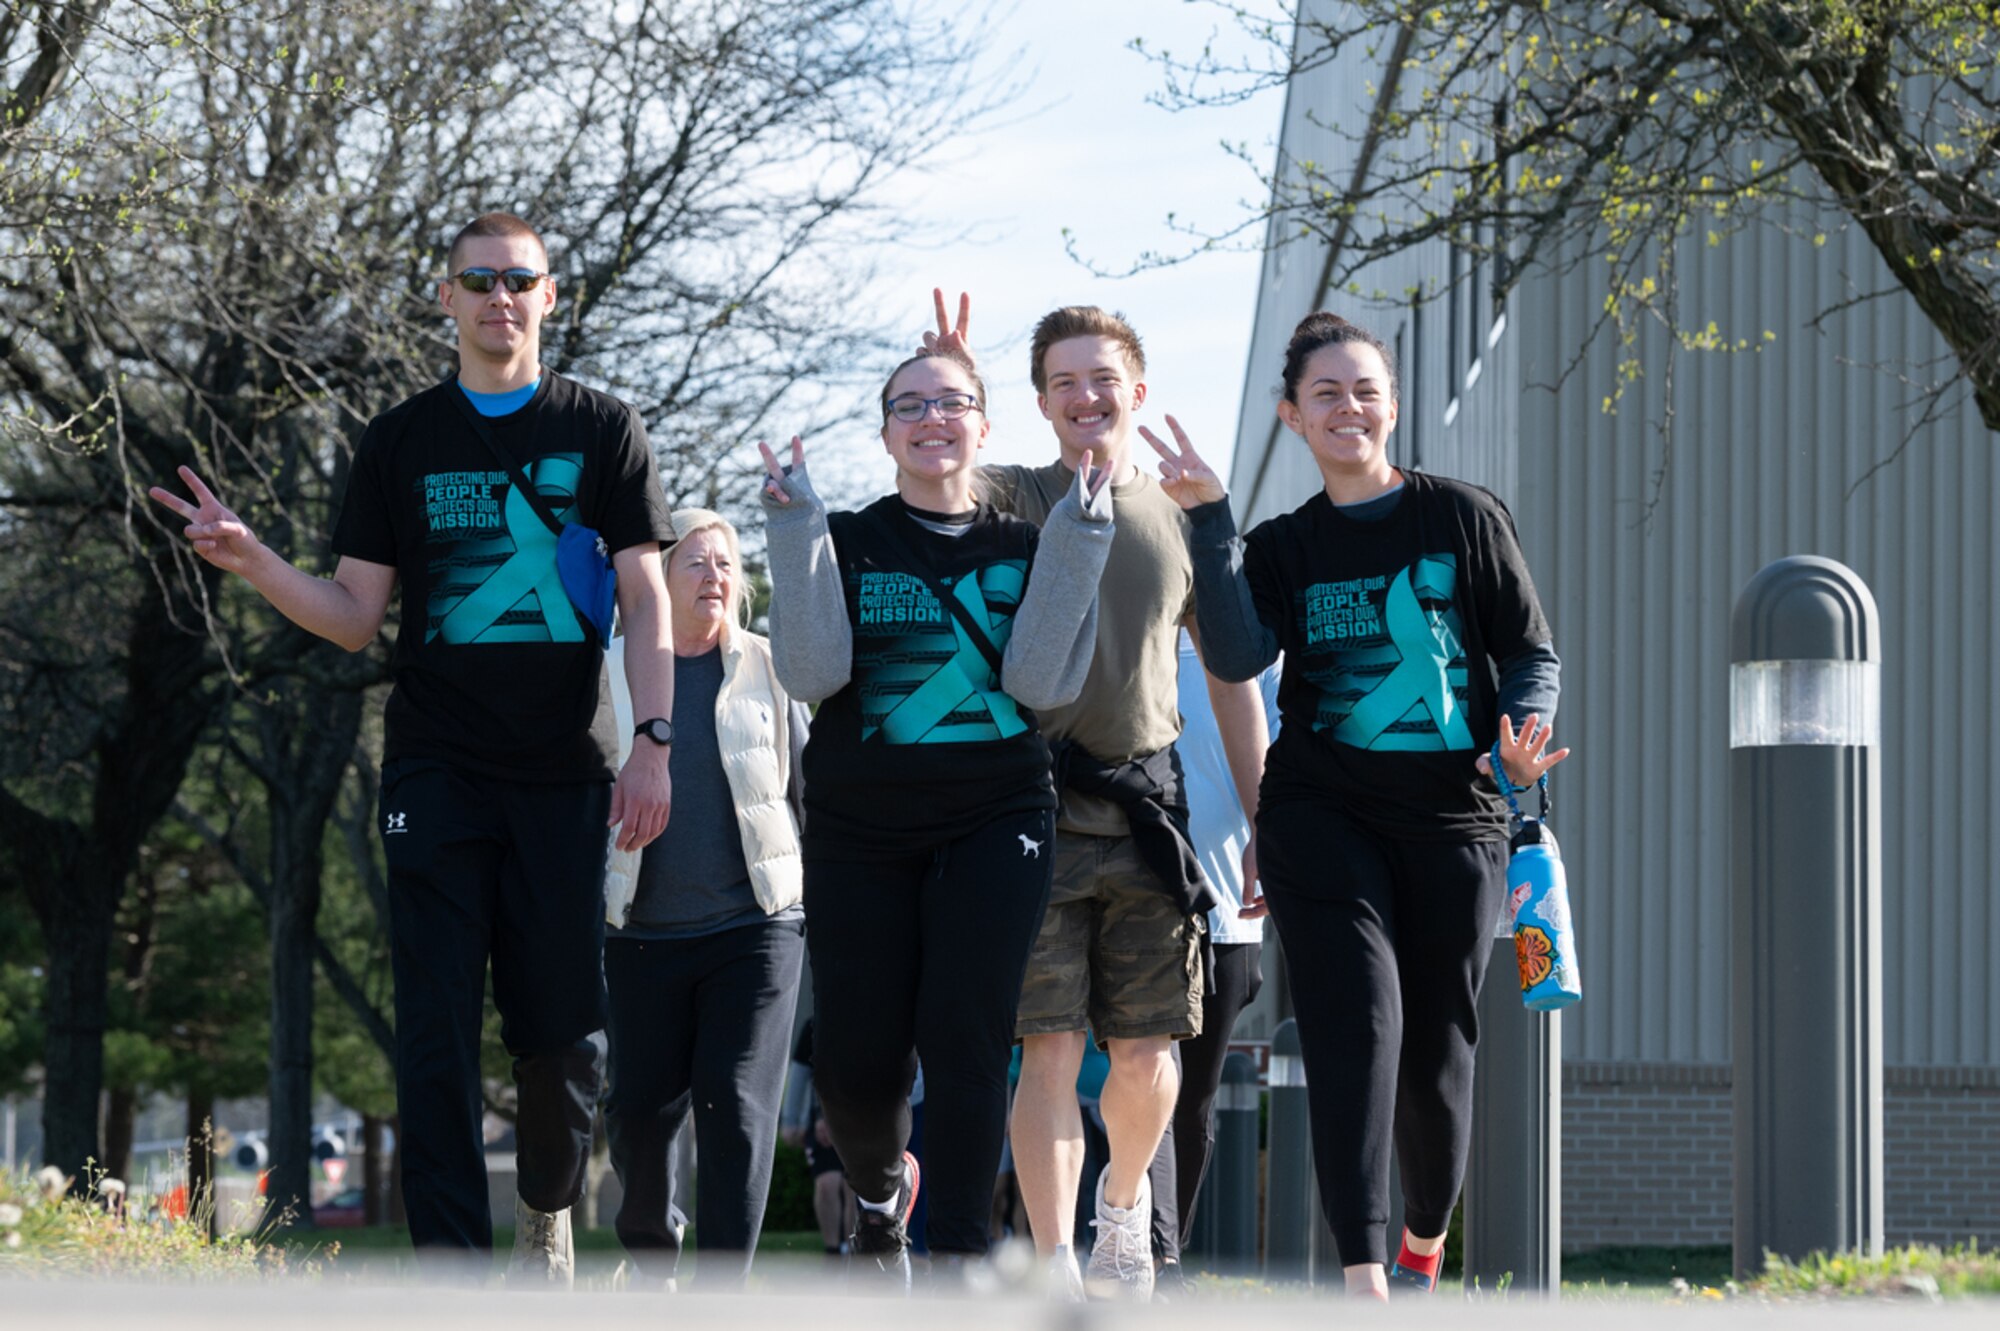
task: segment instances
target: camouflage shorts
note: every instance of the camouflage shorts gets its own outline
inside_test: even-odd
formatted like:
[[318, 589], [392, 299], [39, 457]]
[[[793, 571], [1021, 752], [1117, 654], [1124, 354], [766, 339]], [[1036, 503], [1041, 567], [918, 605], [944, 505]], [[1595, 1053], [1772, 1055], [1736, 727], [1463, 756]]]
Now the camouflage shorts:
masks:
[[1203, 990], [1202, 949], [1205, 918], [1181, 914], [1138, 855], [1131, 836], [1099, 836], [1058, 831], [1056, 838], [1053, 888], [1031, 956], [1016, 1024], [1016, 1037], [1091, 1029], [1098, 1041], [1159, 1036], [1185, 1038], [1200, 1034]]

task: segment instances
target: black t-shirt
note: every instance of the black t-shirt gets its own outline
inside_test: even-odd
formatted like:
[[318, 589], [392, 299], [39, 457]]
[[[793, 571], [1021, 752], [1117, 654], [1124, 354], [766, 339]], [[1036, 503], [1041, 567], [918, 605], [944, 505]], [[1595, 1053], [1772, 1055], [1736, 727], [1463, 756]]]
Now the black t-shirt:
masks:
[[953, 838], [1009, 812], [1055, 808], [1049, 752], [1032, 712], [1002, 692], [998, 672], [910, 561], [969, 610], [996, 656], [1004, 654], [1039, 539], [1036, 527], [982, 505], [963, 534], [947, 535], [925, 528], [893, 494], [858, 512], [828, 515], [854, 638], [850, 682], [819, 707], [803, 757], [806, 816], [805, 854], [832, 859], [891, 854]]
[[1278, 701], [1284, 723], [1268, 759], [1262, 797], [1267, 806], [1291, 797], [1335, 797], [1353, 817], [1389, 837], [1426, 840], [1491, 840], [1506, 835], [1506, 811], [1492, 783], [1473, 764], [1497, 737], [1496, 688], [1491, 664], [1551, 640], [1508, 512], [1495, 495], [1469, 484], [1409, 471], [1402, 500], [1386, 519], [1363, 521], [1342, 513], [1321, 491], [1296, 510], [1255, 527], [1245, 541], [1245, 570], [1260, 619], [1275, 632], [1285, 659]]
[[[448, 381], [410, 398], [372, 421], [359, 446], [332, 545], [337, 554], [397, 569], [403, 612], [392, 662], [396, 685], [387, 704], [385, 759], [435, 758], [478, 772], [526, 781], [600, 780], [612, 776], [618, 745], [601, 649], [562, 589], [555, 562], [557, 541], [449, 396], [458, 389]], [[611, 551], [674, 540], [671, 523], [643, 425], [630, 405], [544, 370], [539, 388], [526, 407], [488, 422], [496, 438], [528, 475], [559, 521], [595, 527]]]

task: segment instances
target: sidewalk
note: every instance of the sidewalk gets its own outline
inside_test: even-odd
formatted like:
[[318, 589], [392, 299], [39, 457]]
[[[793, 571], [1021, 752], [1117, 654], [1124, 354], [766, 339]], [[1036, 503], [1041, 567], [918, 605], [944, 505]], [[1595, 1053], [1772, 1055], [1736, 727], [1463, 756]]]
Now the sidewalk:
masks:
[[1684, 1331], [1692, 1322], [1707, 1326], [1826, 1331], [1901, 1326], [1920, 1316], [1926, 1331], [1990, 1331], [2000, 1310], [1988, 1301], [1917, 1307], [1906, 1301], [1677, 1307], [1576, 1298], [1559, 1304], [1431, 1299], [1376, 1306], [1304, 1297], [1132, 1307], [1101, 1304], [1060, 1306], [1022, 1297], [983, 1298], [971, 1318], [941, 1299], [886, 1300], [832, 1295], [825, 1280], [798, 1283], [796, 1293], [738, 1296], [508, 1293], [496, 1290], [338, 1287], [300, 1283], [191, 1288], [0, 1282], [0, 1306], [7, 1326], [90, 1331], [267, 1331], [272, 1325], [378, 1331], [548, 1331], [552, 1325], [588, 1326], [594, 1331], [658, 1331], [664, 1323], [680, 1331], [797, 1331], [803, 1318], [817, 1331], [934, 1331], [943, 1316], [957, 1316], [966, 1331], [1078, 1331], [1078, 1327], [1212, 1331], [1225, 1308], [1239, 1312], [1261, 1331], [1325, 1331], [1330, 1322], [1452, 1329], [1475, 1325], [1495, 1331], [1601, 1331], [1609, 1313], [1622, 1331]]

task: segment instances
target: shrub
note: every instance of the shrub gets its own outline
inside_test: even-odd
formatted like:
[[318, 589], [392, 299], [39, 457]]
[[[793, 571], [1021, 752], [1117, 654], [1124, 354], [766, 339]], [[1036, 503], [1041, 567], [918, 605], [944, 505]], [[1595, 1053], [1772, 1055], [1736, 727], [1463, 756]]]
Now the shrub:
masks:
[[[81, 1189], [53, 1166], [33, 1176], [0, 1174], [0, 1278], [99, 1276], [112, 1278], [199, 1281], [257, 1278], [302, 1268], [288, 1263], [284, 1248], [258, 1244], [245, 1235], [227, 1234], [212, 1240], [208, 1235], [209, 1202], [198, 1203], [190, 1216], [167, 1216], [152, 1199], [133, 1201], [121, 1181], [96, 1174]], [[317, 1264], [307, 1263], [302, 1269], [317, 1272]]]
[[818, 1227], [813, 1208], [813, 1183], [803, 1149], [781, 1141], [777, 1144], [766, 1214], [763, 1229], [771, 1233], [814, 1230]]

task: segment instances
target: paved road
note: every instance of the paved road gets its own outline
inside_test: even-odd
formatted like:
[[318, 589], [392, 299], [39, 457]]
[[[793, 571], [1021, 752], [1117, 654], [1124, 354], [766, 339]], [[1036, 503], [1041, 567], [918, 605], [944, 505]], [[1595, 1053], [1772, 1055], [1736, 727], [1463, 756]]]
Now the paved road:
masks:
[[1229, 1299], [1211, 1296], [1176, 1305], [1063, 1307], [1016, 1295], [888, 1300], [834, 1292], [821, 1280], [795, 1282], [774, 1292], [734, 1297], [616, 1293], [528, 1294], [491, 1289], [317, 1286], [296, 1282], [220, 1287], [146, 1287], [0, 1281], [0, 1327], [56, 1331], [268, 1331], [273, 1326], [323, 1326], [349, 1331], [654, 1331], [849, 1331], [1128, 1331], [1322, 1331], [1340, 1325], [1534, 1331], [1685, 1331], [1695, 1326], [1750, 1331], [1884, 1331], [1916, 1326], [1924, 1331], [1990, 1331], [2000, 1323], [2000, 1304], [1881, 1302], [1850, 1304], [1671, 1306], [1573, 1298], [1557, 1304], [1435, 1298], [1374, 1307], [1300, 1295]]

